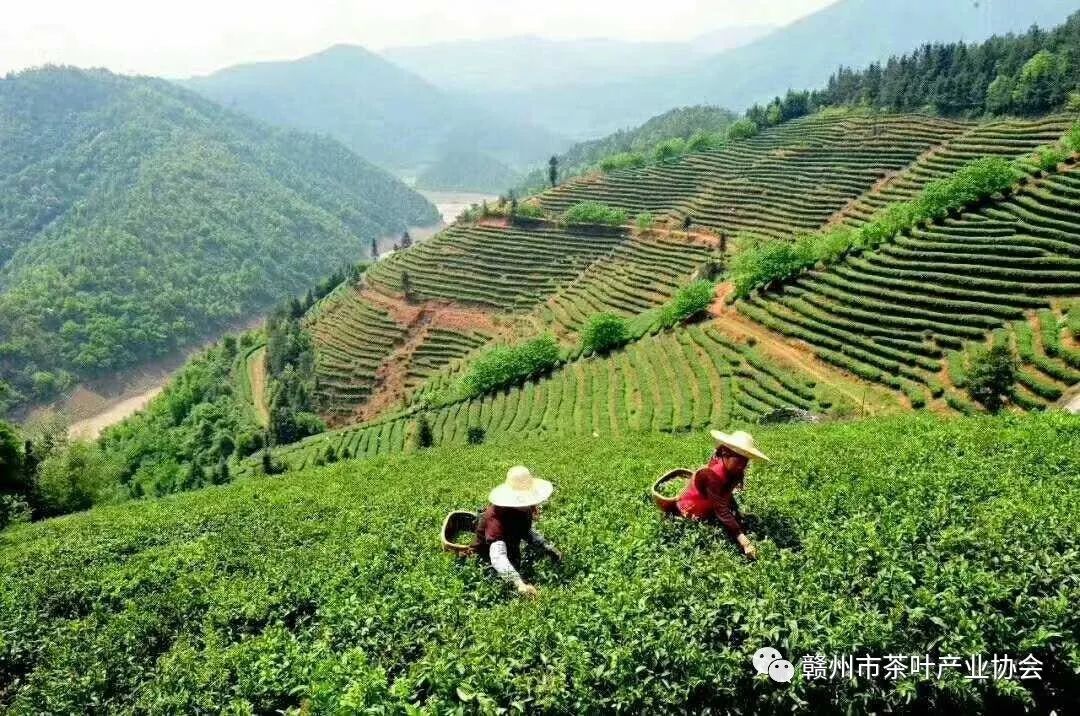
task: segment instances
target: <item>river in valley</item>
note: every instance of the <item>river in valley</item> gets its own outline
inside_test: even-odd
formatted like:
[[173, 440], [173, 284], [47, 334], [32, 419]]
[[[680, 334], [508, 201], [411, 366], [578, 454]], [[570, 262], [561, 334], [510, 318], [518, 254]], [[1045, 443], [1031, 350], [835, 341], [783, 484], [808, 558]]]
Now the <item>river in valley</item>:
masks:
[[[106, 428], [144, 408], [150, 400], [161, 392], [173, 372], [183, 364], [189, 355], [204, 349], [202, 347], [189, 351], [185, 351], [158, 365], [141, 368], [136, 379], [104, 386], [80, 386], [58, 409], [71, 416], [70, 437], [82, 439], [94, 439]], [[438, 226], [410, 228], [410, 234], [415, 241], [421, 241], [431, 237], [440, 229], [452, 223], [461, 212], [473, 204], [495, 200], [494, 196], [466, 192], [420, 191], [424, 196], [436, 206], [442, 219], [442, 225]], [[263, 322], [261, 317], [246, 322], [230, 331], [252, 328]], [[386, 250], [401, 237], [393, 236], [380, 241], [380, 250]]]

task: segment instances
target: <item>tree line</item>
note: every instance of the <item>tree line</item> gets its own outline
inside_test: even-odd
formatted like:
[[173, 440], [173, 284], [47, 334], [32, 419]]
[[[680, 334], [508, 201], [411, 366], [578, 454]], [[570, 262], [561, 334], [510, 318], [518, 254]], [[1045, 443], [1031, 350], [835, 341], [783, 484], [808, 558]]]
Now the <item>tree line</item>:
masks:
[[1070, 98], [1080, 87], [1080, 11], [1049, 32], [1034, 26], [1025, 33], [996, 36], [976, 45], [960, 42], [927, 44], [910, 53], [858, 70], [841, 66], [822, 90], [792, 91], [764, 105], [753, 105], [745, 115], [759, 127], [771, 126], [831, 106], [867, 106], [893, 112], [927, 111], [944, 116], [977, 117], [988, 115], [1034, 116], [1062, 110], [1080, 111], [1080, 100]]

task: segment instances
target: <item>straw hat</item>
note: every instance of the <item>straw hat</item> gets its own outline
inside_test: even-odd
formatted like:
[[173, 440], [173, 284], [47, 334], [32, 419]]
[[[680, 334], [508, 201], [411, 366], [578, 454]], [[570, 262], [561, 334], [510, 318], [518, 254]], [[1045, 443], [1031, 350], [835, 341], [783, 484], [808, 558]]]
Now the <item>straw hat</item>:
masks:
[[740, 455], [752, 460], [771, 461], [766, 455], [756, 448], [753, 437], [748, 433], [744, 431], [737, 431], [729, 434], [716, 430], [711, 430], [711, 434], [714, 439], [719, 445], [723, 445]]
[[496, 506], [505, 507], [527, 507], [537, 505], [547, 500], [550, 496], [554, 488], [552, 483], [546, 480], [534, 477], [526, 466], [514, 466], [508, 471], [506, 481], [496, 487], [490, 492], [489, 501]]

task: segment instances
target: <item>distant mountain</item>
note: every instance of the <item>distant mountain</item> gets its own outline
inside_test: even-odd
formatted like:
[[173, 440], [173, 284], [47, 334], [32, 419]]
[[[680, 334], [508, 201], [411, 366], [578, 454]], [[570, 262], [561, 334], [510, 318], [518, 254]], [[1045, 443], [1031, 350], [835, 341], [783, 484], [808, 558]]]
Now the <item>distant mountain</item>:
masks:
[[340, 45], [298, 60], [239, 65], [206, 76], [186, 80], [182, 84], [216, 101], [273, 124], [329, 135], [365, 158], [400, 174], [411, 174], [443, 156], [449, 150], [481, 149], [512, 166], [523, 165], [568, 144], [555, 133], [532, 126], [527, 119], [508, 120], [479, 104], [474, 104], [436, 87], [412, 73], [360, 47]]
[[739, 110], [755, 102], [764, 101], [791, 88], [802, 89], [822, 86], [839, 66], [861, 66], [906, 52], [924, 43], [936, 41], [978, 41], [995, 34], [1026, 30], [1034, 23], [1047, 28], [1061, 23], [1077, 6], [1076, 0], [1032, 0], [1007, 4], [995, 0], [842, 0], [746, 45], [717, 54], [675, 71], [629, 80], [592, 77], [578, 84], [548, 91], [542, 103], [532, 102], [530, 91], [503, 91], [482, 93], [483, 101], [508, 108], [518, 108], [521, 114], [550, 129], [573, 136], [599, 136], [641, 122], [656, 113], [672, 106], [707, 103]]
[[727, 28], [706, 34], [686, 42], [635, 42], [601, 38], [566, 40], [555, 40], [532, 36], [520, 36], [487, 40], [466, 40], [425, 45], [390, 48], [381, 52], [384, 57], [447, 90], [470, 92], [545, 89], [581, 83], [583, 78], [604, 78], [608, 81], [659, 73], [690, 65], [712, 54], [743, 45], [768, 33], [773, 26], [756, 25]]
[[520, 180], [521, 175], [491, 156], [479, 151], [452, 150], [428, 167], [417, 177], [415, 186], [420, 189], [431, 190], [451, 190], [495, 194], [504, 194]]
[[332, 140], [269, 127], [232, 112], [165, 81], [64, 68], [47, 68], [0, 78], [0, 330], [0, 408], [19, 402], [19, 398], [46, 399], [76, 380], [105, 374], [163, 355], [219, 326], [263, 309], [342, 266], [364, 259], [373, 239], [439, 220], [435, 208], [417, 193]]

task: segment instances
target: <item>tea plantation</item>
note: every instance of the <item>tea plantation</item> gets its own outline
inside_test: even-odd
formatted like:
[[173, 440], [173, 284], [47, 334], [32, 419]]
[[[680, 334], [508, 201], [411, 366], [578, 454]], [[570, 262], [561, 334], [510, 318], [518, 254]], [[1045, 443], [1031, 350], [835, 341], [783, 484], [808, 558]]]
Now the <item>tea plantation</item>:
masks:
[[[1038, 310], [1045, 317], [1047, 341], [1066, 346], [1051, 356], [1036, 348], [1026, 332], [1021, 358], [1030, 363], [1036, 350], [1042, 353], [1036, 368], [1042, 375], [1020, 383], [1015, 402], [1025, 407], [1038, 407], [1056, 399], [1078, 379], [1073, 336], [1063, 332], [1066, 301], [1080, 295], [1080, 223], [1076, 209], [1080, 202], [1080, 174], [1064, 164], [1061, 169], [1027, 181], [1010, 194], [966, 212], [912, 230], [870, 252], [851, 256], [826, 270], [810, 272], [738, 305], [739, 310], [758, 323], [812, 345], [818, 356], [865, 378], [903, 389], [917, 408], [950, 388], [963, 386], [963, 380], [942, 372], [947, 352], [985, 341], [990, 332], [1012, 322], [1029, 322]], [[951, 396], [954, 407], [963, 404], [960, 396]], [[1049, 386], [1043, 391], [1035, 386], [1036, 380]]]
[[[580, 438], [436, 449], [422, 455], [383, 457], [93, 511], [0, 532], [0, 709], [15, 714], [43, 712], [175, 713], [480, 711], [790, 713], [886, 712], [1063, 713], [1080, 699], [1080, 550], [1075, 543], [1080, 509], [1080, 417], [1059, 414], [943, 419], [925, 414], [849, 423], [759, 429], [757, 439], [775, 462], [752, 468], [741, 505], [755, 516], [759, 561], [748, 564], [714, 527], [662, 519], [644, 495], [654, 476], [673, 466], [700, 464], [712, 447], [707, 435]], [[478, 507], [509, 465], [522, 461], [558, 484], [541, 526], [566, 555], [564, 564], [526, 563], [526, 575], [541, 588], [537, 601], [522, 601], [476, 562], [442, 554], [436, 538], [441, 519], [449, 509]], [[924, 677], [805, 679], [797, 659], [815, 653], [865, 655], [1033, 655], [1042, 663], [1041, 679], [971, 681], [957, 668]], [[797, 663], [795, 682], [783, 685], [755, 675], [749, 657], [767, 644]]]
[[[644, 432], [679, 432], [734, 423], [751, 424], [778, 408], [802, 409], [820, 413], [849, 398], [838, 392], [852, 390], [845, 380], [827, 384], [801, 370], [730, 339], [714, 327], [697, 325], [643, 338], [610, 355], [587, 357], [566, 363], [546, 377], [429, 411], [435, 444], [465, 444], [471, 428], [481, 428], [484, 440], [518, 441], [526, 437], [595, 435], [606, 439]], [[309, 438], [274, 450], [275, 459], [293, 470], [343, 457], [371, 456], [413, 450], [419, 412], [414, 411]], [[254, 462], [241, 465], [240, 470], [255, 470]], [[457, 373], [446, 378], [456, 381]]]

